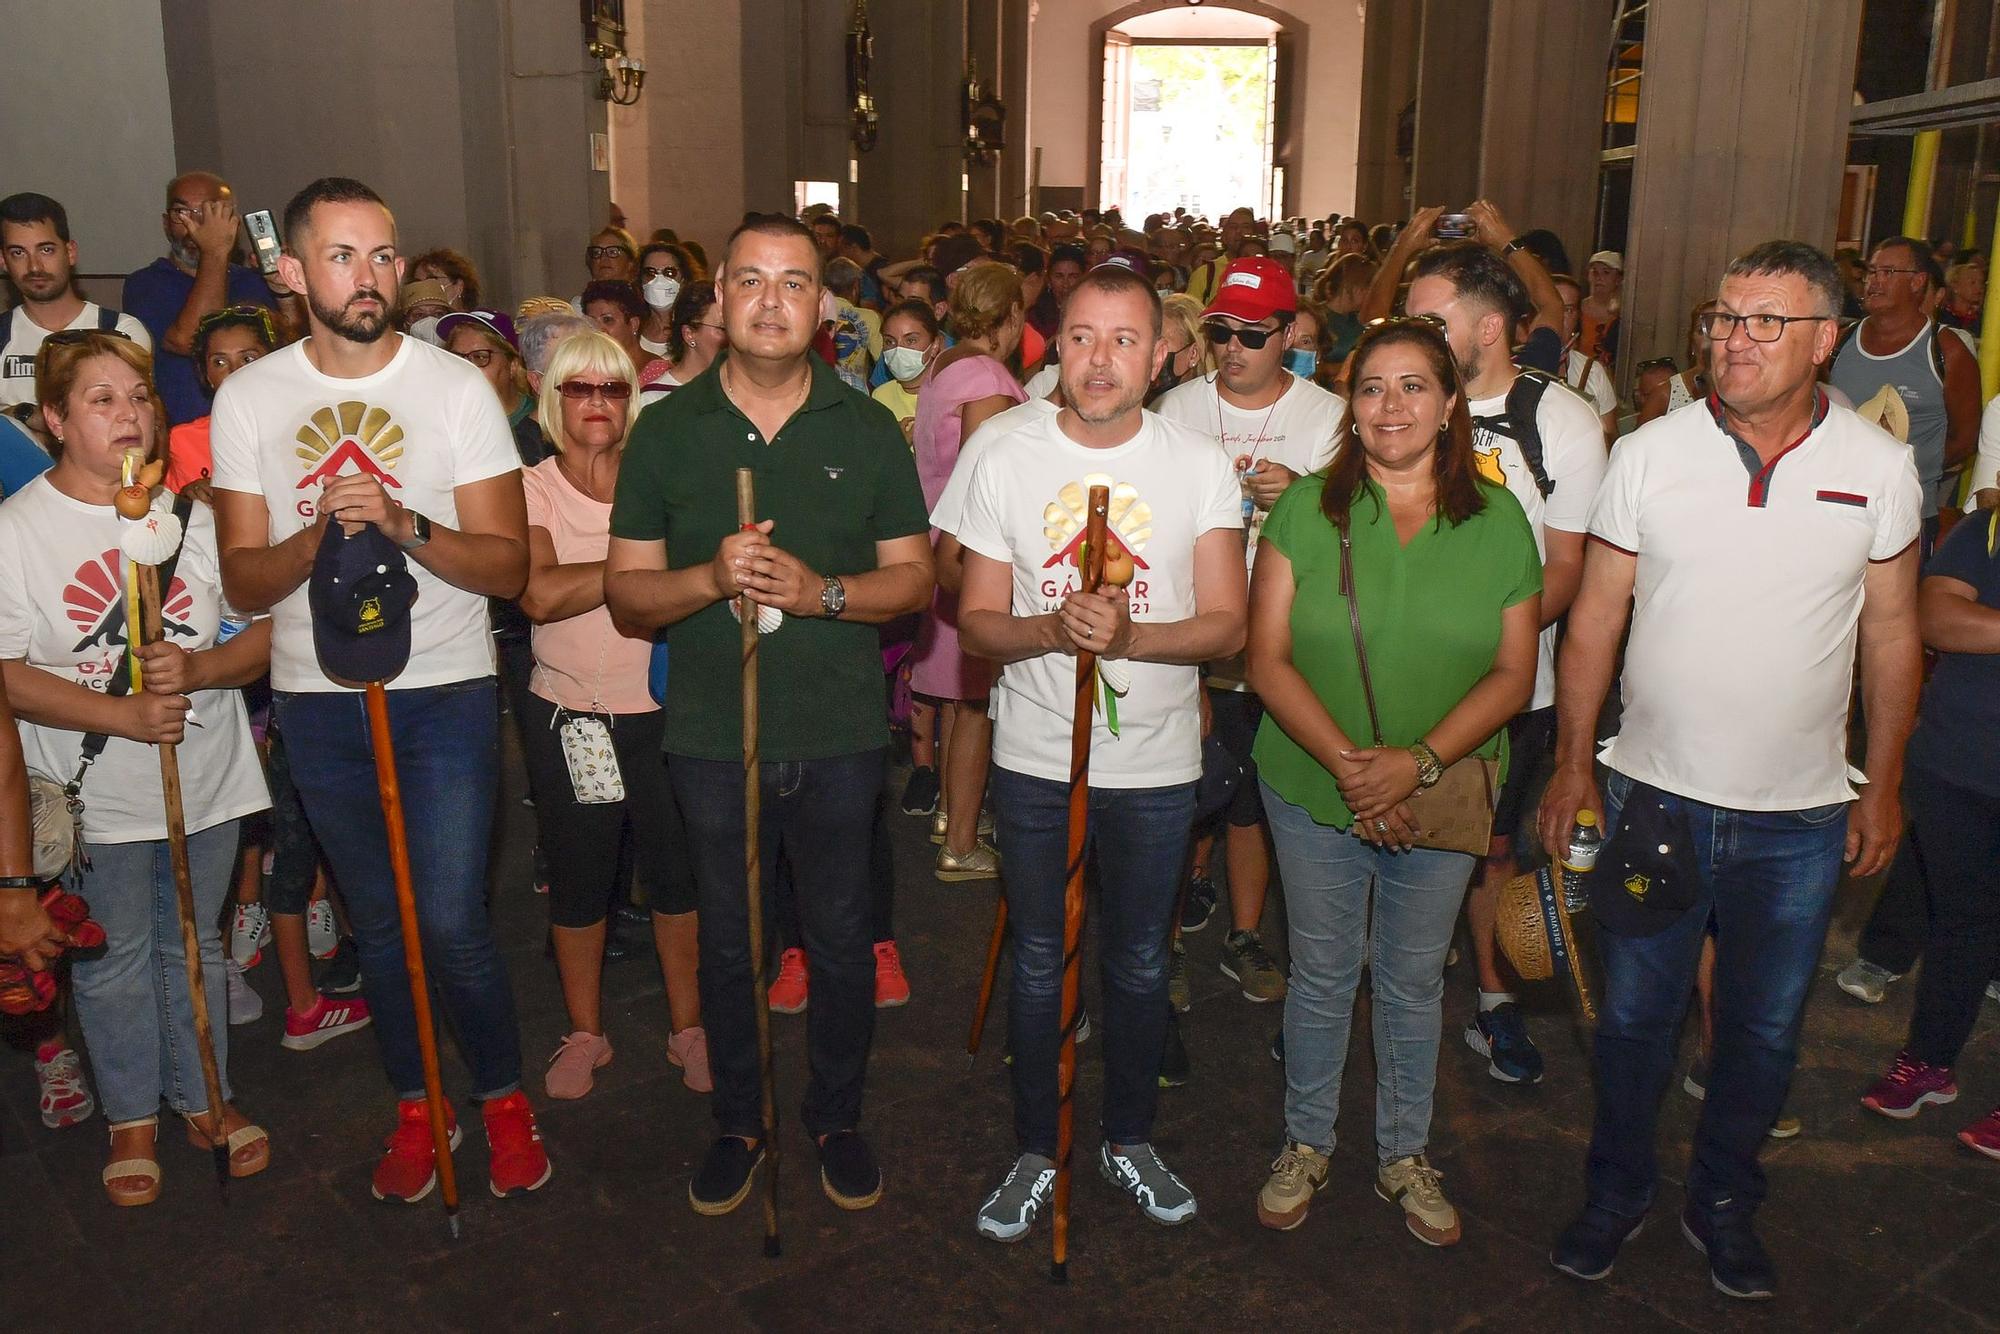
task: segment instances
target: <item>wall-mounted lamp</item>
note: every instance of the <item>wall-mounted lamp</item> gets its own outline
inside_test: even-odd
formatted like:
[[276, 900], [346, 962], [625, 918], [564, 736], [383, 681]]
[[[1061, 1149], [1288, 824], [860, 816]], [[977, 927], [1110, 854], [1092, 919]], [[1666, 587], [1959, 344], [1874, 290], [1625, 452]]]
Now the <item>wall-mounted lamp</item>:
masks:
[[644, 63], [629, 56], [625, 47], [626, 29], [623, 0], [580, 0], [581, 14], [586, 52], [591, 59], [606, 61], [595, 91], [596, 98], [621, 106], [631, 106], [639, 100], [647, 70]]
[[607, 61], [606, 67], [599, 80], [596, 91], [597, 98], [619, 106], [632, 106], [639, 100], [647, 72], [645, 63], [622, 54]]

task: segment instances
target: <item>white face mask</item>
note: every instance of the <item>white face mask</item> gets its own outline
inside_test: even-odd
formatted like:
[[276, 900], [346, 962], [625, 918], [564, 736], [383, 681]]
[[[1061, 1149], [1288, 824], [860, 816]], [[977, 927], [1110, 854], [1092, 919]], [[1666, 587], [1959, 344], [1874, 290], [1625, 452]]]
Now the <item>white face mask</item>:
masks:
[[913, 348], [895, 346], [884, 350], [883, 359], [890, 374], [900, 382], [914, 381], [921, 376], [925, 368], [926, 352]]
[[443, 346], [442, 341], [438, 336], [436, 330], [441, 318], [437, 316], [430, 316], [415, 321], [409, 325], [405, 331], [409, 335], [436, 346]]
[[656, 310], [665, 310], [672, 307], [680, 291], [680, 284], [674, 279], [664, 275], [656, 275], [644, 284], [642, 290], [644, 302], [650, 307]]

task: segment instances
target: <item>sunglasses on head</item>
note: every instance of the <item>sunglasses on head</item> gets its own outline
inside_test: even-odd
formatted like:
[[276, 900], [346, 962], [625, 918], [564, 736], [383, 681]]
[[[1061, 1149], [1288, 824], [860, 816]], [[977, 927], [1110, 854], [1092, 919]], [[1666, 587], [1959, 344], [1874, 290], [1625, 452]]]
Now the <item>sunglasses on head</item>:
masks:
[[1421, 327], [1442, 334], [1446, 332], [1447, 326], [1442, 317], [1431, 313], [1406, 314], [1381, 317], [1368, 321], [1364, 327], [1368, 330], [1402, 325]]
[[1283, 323], [1276, 329], [1231, 326], [1220, 322], [1208, 322], [1203, 325], [1204, 335], [1211, 344], [1217, 347], [1224, 347], [1233, 339], [1239, 342], [1245, 349], [1254, 351], [1263, 349], [1271, 338], [1281, 335], [1285, 329]]
[[625, 401], [632, 395], [632, 386], [626, 381], [595, 382], [580, 380], [569, 380], [561, 383], [558, 387], [563, 397], [577, 401], [584, 401], [595, 395], [603, 397], [607, 402]]
[[1670, 357], [1663, 356], [1647, 359], [1639, 362], [1635, 367], [1635, 374], [1642, 374], [1653, 370], [1664, 369], [1670, 371], [1674, 371], [1678, 369], [1676, 362]]
[[61, 346], [87, 343], [92, 337], [100, 334], [130, 340], [130, 335], [116, 328], [107, 330], [87, 329], [62, 330], [46, 334], [43, 344], [53, 346]]

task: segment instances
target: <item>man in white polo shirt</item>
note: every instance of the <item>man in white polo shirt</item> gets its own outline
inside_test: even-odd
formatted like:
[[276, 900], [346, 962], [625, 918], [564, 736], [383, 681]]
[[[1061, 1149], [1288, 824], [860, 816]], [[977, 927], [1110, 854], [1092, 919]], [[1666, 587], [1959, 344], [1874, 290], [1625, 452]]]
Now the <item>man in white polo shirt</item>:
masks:
[[[1656, 1190], [1655, 1125], [1704, 935], [1715, 922], [1715, 1030], [1710, 1082], [1694, 1142], [1681, 1230], [1708, 1258], [1713, 1286], [1731, 1297], [1771, 1297], [1776, 1279], [1751, 1222], [1766, 1190], [1757, 1155], [1788, 1091], [1808, 988], [1821, 951], [1844, 860], [1859, 877], [1886, 866], [1902, 829], [1898, 787], [1921, 674], [1915, 588], [1922, 495], [1909, 449], [1821, 393], [1815, 377], [1835, 345], [1843, 284], [1831, 259], [1803, 242], [1761, 244], [1729, 265], [1701, 332], [1712, 341], [1715, 395], [1660, 418], [1619, 443], [1593, 509], [1582, 586], [1573, 604], [1559, 670], [1557, 768], [1539, 813], [1545, 843], [1561, 848], [1579, 809], [1602, 810], [1609, 839], [1589, 887], [1606, 980], [1594, 1055], [1597, 1100], [1584, 1209], [1559, 1238], [1551, 1262], [1579, 1279], [1602, 1278], [1651, 1205]], [[1600, 805], [1591, 767], [1595, 730], [1629, 613], [1621, 734], [1604, 746], [1606, 800]], [[1858, 639], [1867, 733], [1865, 781], [1847, 767], [1846, 731]], [[1620, 816], [1642, 837], [1619, 839]]]

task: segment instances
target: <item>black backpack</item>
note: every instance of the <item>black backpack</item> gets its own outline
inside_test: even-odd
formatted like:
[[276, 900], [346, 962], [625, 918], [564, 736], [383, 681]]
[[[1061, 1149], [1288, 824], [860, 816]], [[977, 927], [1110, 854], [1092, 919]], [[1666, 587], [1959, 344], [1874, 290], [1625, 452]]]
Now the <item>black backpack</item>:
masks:
[[[110, 308], [99, 306], [96, 327], [99, 332], [116, 333], [118, 320], [121, 312]], [[0, 313], [0, 349], [4, 349], [11, 341], [14, 315], [18, 309], [18, 305]]]
[[1536, 369], [1520, 369], [1509, 390], [1502, 413], [1491, 415], [1474, 415], [1473, 420], [1475, 427], [1514, 440], [1522, 453], [1538, 489], [1545, 498], [1554, 492], [1555, 484], [1546, 471], [1537, 419], [1538, 409], [1544, 395], [1555, 382], [1553, 378]]

